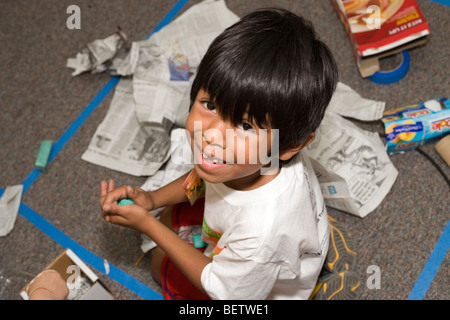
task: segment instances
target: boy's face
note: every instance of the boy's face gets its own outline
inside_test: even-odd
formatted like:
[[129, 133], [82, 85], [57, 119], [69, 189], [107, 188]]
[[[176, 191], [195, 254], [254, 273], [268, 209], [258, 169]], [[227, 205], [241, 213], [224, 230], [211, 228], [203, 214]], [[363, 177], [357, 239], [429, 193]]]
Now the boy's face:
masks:
[[277, 153], [277, 129], [259, 128], [254, 123], [250, 123], [244, 114], [242, 124], [235, 126], [231, 123], [222, 119], [218, 111], [219, 106], [215, 106], [208, 93], [200, 89], [194, 102], [186, 122], [186, 128], [190, 135], [191, 148], [194, 156], [194, 166], [200, 177], [209, 182], [214, 183], [222, 182], [234, 189], [242, 190], [255, 188], [273, 179], [278, 171], [278, 157], [271, 158], [267, 156], [272, 152]]

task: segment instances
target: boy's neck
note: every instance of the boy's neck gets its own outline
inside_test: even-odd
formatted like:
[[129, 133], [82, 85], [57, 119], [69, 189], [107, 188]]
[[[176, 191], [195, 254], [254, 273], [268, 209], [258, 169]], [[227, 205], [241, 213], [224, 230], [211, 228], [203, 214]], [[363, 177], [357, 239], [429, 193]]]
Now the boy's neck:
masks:
[[241, 178], [224, 182], [226, 186], [232, 189], [242, 191], [248, 191], [256, 189], [268, 183], [277, 177], [281, 170], [280, 166], [275, 173], [271, 174], [261, 175], [259, 170], [252, 174]]

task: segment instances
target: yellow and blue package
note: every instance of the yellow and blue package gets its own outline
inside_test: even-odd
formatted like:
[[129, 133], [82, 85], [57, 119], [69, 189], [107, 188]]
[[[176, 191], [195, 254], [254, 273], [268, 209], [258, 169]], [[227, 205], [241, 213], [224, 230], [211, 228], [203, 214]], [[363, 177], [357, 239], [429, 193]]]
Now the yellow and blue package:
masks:
[[437, 98], [416, 104], [384, 112], [382, 120], [384, 124], [387, 142], [387, 153], [392, 154], [415, 149], [426, 142], [444, 135], [450, 131], [450, 100], [446, 98]]

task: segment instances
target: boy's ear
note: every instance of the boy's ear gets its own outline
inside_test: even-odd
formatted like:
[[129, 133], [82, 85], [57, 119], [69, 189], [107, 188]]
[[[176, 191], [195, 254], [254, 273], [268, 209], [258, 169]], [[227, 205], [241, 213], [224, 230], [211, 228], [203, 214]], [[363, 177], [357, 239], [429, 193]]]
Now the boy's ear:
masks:
[[315, 137], [315, 133], [313, 131], [309, 136], [304, 143], [300, 143], [291, 147], [288, 148], [281, 152], [279, 156], [279, 159], [284, 161], [288, 160], [298, 153], [301, 150], [308, 145], [313, 141]]

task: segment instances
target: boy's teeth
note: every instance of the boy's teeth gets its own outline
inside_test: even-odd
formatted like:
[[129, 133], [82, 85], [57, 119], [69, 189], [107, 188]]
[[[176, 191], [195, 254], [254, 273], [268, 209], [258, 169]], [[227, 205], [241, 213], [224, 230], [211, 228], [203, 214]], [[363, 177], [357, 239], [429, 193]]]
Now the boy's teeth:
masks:
[[203, 158], [204, 158], [209, 161], [211, 161], [215, 164], [219, 163], [219, 161], [217, 159], [213, 158], [212, 158], [204, 153], [203, 154]]

